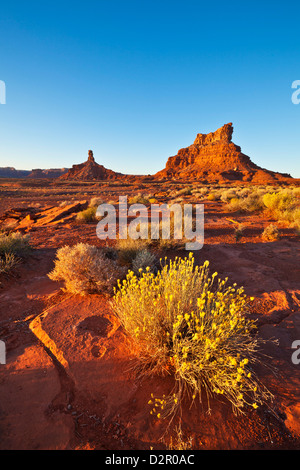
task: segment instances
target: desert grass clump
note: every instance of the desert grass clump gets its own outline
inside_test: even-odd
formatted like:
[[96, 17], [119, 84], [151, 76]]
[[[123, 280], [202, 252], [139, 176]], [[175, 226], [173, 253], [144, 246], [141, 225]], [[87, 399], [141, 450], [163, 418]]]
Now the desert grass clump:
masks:
[[98, 206], [92, 206], [78, 213], [76, 217], [76, 221], [79, 223], [92, 223], [97, 221], [98, 220], [99, 220], [96, 215], [97, 207]]
[[100, 205], [104, 203], [103, 199], [99, 197], [95, 197], [91, 198], [91, 199], [89, 203], [89, 207], [97, 208]]
[[20, 262], [20, 259], [15, 256], [14, 254], [10, 253], [5, 253], [4, 255], [0, 256], [0, 275], [2, 274], [6, 274]]
[[141, 194], [139, 194], [130, 198], [129, 199], [128, 203], [132, 205], [133, 204], [142, 204], [146, 205], [146, 206], [150, 204], [149, 199], [145, 196]]
[[0, 234], [0, 256], [5, 256], [5, 254], [11, 254], [20, 257], [24, 257], [28, 255], [32, 250], [30, 243], [30, 237], [28, 233], [24, 235], [19, 232], [12, 232], [8, 234], [4, 232]]
[[279, 221], [284, 221], [296, 227], [300, 220], [300, 209], [298, 193], [294, 190], [288, 190], [284, 189], [277, 192], [269, 193], [264, 194], [263, 198], [263, 202], [266, 208], [266, 213], [270, 216], [274, 218]]
[[106, 257], [104, 252], [94, 246], [83, 243], [79, 243], [74, 246], [65, 246], [57, 250], [55, 263], [55, 267], [48, 275], [51, 280], [58, 281], [64, 281], [65, 285], [64, 290], [73, 294], [79, 294], [84, 295], [90, 293], [95, 293], [110, 292], [116, 284], [117, 280], [123, 277], [125, 272], [114, 260]]
[[262, 198], [262, 193], [258, 190], [254, 190], [249, 193], [245, 193], [245, 197], [239, 197], [237, 193], [237, 197], [233, 197], [230, 201], [227, 206], [229, 210], [236, 211], [246, 212], [250, 213], [262, 211], [265, 207]]
[[179, 190], [175, 193], [175, 197], [182, 196], [188, 196], [192, 194], [192, 188], [190, 187], [187, 187], [183, 188]]
[[237, 197], [237, 194], [236, 190], [230, 188], [230, 189], [223, 190], [220, 196], [220, 200], [223, 202], [228, 202], [232, 199]]
[[201, 402], [202, 391], [205, 390], [208, 398], [212, 395], [222, 395], [230, 401], [234, 411], [242, 411], [246, 405], [256, 408], [272, 395], [260, 384], [252, 369], [254, 364], [258, 361], [259, 339], [255, 334], [255, 321], [246, 318], [248, 300], [242, 288], [237, 288], [236, 284], [227, 287], [227, 279], [216, 281], [217, 272], [210, 276], [208, 260], [200, 267], [194, 265], [194, 259], [192, 254], [187, 258], [167, 262], [155, 276], [148, 268], [139, 278], [130, 270], [123, 284], [119, 282], [111, 305], [128, 335], [132, 338], [137, 357], [136, 372], [141, 375], [163, 374], [172, 373], [175, 378], [175, 388], [168, 396], [161, 399], [152, 397], [149, 403], [153, 405], [152, 412], [159, 418], [174, 415], [182, 402], [183, 396], [188, 395], [193, 401], [198, 397]]
[[264, 230], [262, 234], [262, 239], [265, 241], [276, 241], [280, 239], [280, 232], [278, 228], [275, 224], [269, 224]]

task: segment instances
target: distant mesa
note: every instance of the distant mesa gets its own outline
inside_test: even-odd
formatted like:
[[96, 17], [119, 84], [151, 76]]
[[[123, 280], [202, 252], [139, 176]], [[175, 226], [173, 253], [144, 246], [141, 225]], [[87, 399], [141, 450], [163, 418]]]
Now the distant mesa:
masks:
[[45, 178], [57, 178], [62, 175], [68, 171], [68, 168], [63, 168], [59, 169], [34, 169], [29, 173], [28, 178], [36, 179]]
[[278, 173], [261, 168], [251, 161], [251, 158], [241, 152], [241, 148], [232, 142], [233, 127], [231, 122], [208, 134], [198, 134], [193, 144], [186, 148], [180, 149], [176, 155], [171, 157], [167, 160], [166, 167], [154, 175], [155, 179], [201, 180], [202, 182], [217, 183], [235, 181], [258, 183], [265, 184], [279, 182], [291, 182], [292, 178], [289, 174]]
[[67, 168], [57, 169], [44, 169], [22, 170], [18, 170], [13, 167], [0, 167], [0, 178], [29, 178], [33, 179], [52, 178], [56, 178], [67, 172], [68, 170]]
[[105, 180], [116, 179], [125, 176], [120, 173], [118, 173], [106, 168], [95, 161], [92, 150], [88, 150], [88, 157], [87, 161], [81, 164], [77, 164], [72, 166], [65, 174], [61, 175], [59, 179], [66, 180], [75, 180], [86, 181]]
[[30, 171], [26, 170], [18, 170], [13, 167], [1, 167], [0, 170], [0, 177], [3, 178], [26, 178], [30, 173]]

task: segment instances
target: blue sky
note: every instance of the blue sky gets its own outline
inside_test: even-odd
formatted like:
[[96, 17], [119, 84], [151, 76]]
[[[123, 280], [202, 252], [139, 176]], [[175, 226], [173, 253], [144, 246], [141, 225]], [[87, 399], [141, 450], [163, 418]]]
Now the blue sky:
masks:
[[116, 1], [12, 1], [0, 4], [0, 79], [6, 82], [6, 105], [0, 105], [0, 166], [11, 166], [20, 169], [68, 167], [86, 160], [88, 150], [93, 149], [96, 161], [111, 169], [125, 173], [150, 174], [164, 168], [167, 158], [192, 143], [199, 132], [208, 133], [231, 121], [234, 126], [233, 140], [258, 165], [272, 170], [291, 173], [295, 177], [300, 177], [300, 106], [292, 103], [292, 81], [300, 79], [300, 2], [258, 1], [205, 2], [188, 0]]

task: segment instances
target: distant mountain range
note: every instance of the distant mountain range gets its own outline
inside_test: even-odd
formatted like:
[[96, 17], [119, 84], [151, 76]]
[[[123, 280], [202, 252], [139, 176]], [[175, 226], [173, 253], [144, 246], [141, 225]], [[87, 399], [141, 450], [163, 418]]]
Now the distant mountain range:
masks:
[[68, 172], [68, 168], [54, 169], [44, 169], [22, 170], [18, 170], [13, 167], [0, 167], [0, 178], [31, 178], [35, 179], [44, 178], [56, 178]]

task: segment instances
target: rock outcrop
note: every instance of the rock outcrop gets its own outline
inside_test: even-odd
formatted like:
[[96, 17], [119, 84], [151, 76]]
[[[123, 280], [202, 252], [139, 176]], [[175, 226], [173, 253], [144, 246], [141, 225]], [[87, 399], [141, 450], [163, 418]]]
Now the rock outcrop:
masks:
[[88, 159], [85, 163], [73, 165], [71, 169], [66, 173], [59, 177], [59, 179], [70, 180], [90, 181], [99, 180], [105, 180], [116, 179], [122, 176], [122, 173], [117, 173], [97, 163], [94, 158], [93, 153], [90, 149], [88, 155]]
[[40, 210], [34, 207], [18, 208], [13, 208], [6, 211], [4, 213], [0, 218], [0, 229], [5, 230], [9, 229], [23, 232], [27, 232], [37, 227], [58, 225], [75, 220], [78, 213], [88, 207], [88, 201], [84, 200], [70, 203], [62, 207], [50, 206]]
[[287, 174], [283, 174], [263, 169], [253, 163], [249, 157], [241, 152], [241, 148], [232, 142], [233, 127], [231, 123], [227, 123], [217, 130], [208, 134], [198, 134], [193, 144], [186, 148], [180, 149], [175, 156], [169, 157], [165, 169], [155, 174], [155, 178], [160, 179], [199, 180], [210, 182], [243, 181], [257, 183], [272, 183], [278, 181], [291, 181], [291, 176]]

